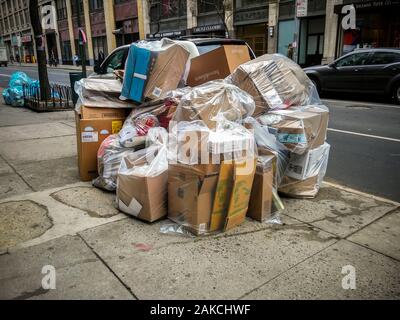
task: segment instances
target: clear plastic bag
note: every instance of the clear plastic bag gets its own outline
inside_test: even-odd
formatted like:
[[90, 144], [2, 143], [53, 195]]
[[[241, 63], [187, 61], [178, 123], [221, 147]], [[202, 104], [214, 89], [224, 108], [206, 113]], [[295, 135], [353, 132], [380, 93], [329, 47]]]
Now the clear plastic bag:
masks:
[[75, 82], [74, 89], [78, 96], [80, 101], [80, 104], [76, 106], [76, 110], [80, 112], [79, 106], [82, 105], [94, 107], [113, 108], [133, 108], [137, 106], [129, 101], [123, 101], [119, 99], [120, 94], [122, 89], [122, 85], [120, 80], [114, 79], [102, 79], [89, 77], [81, 79]]
[[134, 216], [140, 219], [152, 222], [161, 218], [167, 214], [167, 191], [168, 169], [167, 149], [168, 139], [168, 134], [165, 128], [156, 127], [149, 130], [147, 137], [147, 147], [144, 149], [127, 153], [122, 159], [118, 173], [116, 205], [121, 211]]
[[189, 57], [192, 53], [188, 50], [188, 46], [169, 39], [165, 38], [159, 41], [147, 41], [143, 40], [136, 43], [131, 44], [125, 66], [122, 89], [120, 99], [129, 99], [139, 103], [149, 100], [159, 99], [164, 97], [166, 93], [177, 88], [182, 81], [185, 82], [185, 76]]
[[217, 116], [221, 115], [228, 120], [237, 122], [246, 117], [252, 115], [255, 107], [253, 98], [245, 92], [237, 87], [222, 80], [215, 80], [193, 88], [186, 94], [182, 98], [178, 106], [173, 120], [176, 122], [183, 121], [189, 121], [202, 120], [210, 129], [215, 129], [217, 121]]
[[95, 187], [109, 191], [115, 191], [117, 184], [117, 176], [120, 165], [123, 157], [128, 153], [133, 151], [132, 148], [126, 148], [121, 145], [117, 134], [112, 134], [105, 139], [102, 143], [98, 150], [97, 154], [98, 168], [98, 172], [99, 176], [92, 181], [92, 183]]
[[189, 89], [179, 89], [168, 92], [165, 98], [143, 104], [139, 108], [134, 108], [126, 119], [122, 128], [119, 133], [120, 143], [125, 147], [134, 147], [141, 144], [145, 141], [147, 133], [150, 128], [160, 126], [167, 129], [182, 95]]
[[285, 109], [292, 106], [300, 106], [314, 104], [321, 104], [317, 91], [314, 85], [301, 68], [301, 67], [285, 56], [278, 54], [266, 54], [239, 66], [226, 80], [242, 89], [251, 95], [254, 99], [256, 107], [253, 116], [257, 116], [270, 110], [279, 109]]
[[329, 117], [329, 112], [327, 107], [320, 105], [314, 106], [307, 106], [292, 108], [284, 110], [274, 110], [260, 116], [257, 119], [261, 124], [268, 127], [270, 132], [274, 133], [278, 141], [286, 147], [286, 149], [296, 154], [302, 154], [308, 150], [315, 148], [323, 144], [325, 140]]
[[[168, 218], [178, 224], [175, 228], [168, 222], [167, 227], [161, 226], [161, 232], [175, 232], [182, 233], [182, 230], [188, 230], [197, 236], [225, 231], [238, 225], [244, 221], [249, 203], [251, 190], [255, 173], [257, 152], [255, 146], [254, 137], [251, 132], [239, 124], [228, 120], [221, 113], [216, 119], [215, 129], [208, 128], [203, 121], [183, 121], [170, 128], [178, 139], [170, 141], [170, 153], [175, 144], [183, 154], [176, 163], [170, 163], [168, 173]], [[193, 155], [188, 156], [183, 162], [182, 158], [187, 155], [185, 150], [192, 150], [198, 151]], [[189, 147], [184, 146], [189, 143]]]
[[279, 192], [288, 196], [296, 198], [313, 198], [317, 195], [326, 172], [329, 156], [330, 145], [328, 143], [324, 143], [323, 145], [315, 149], [310, 150], [306, 153], [300, 156], [296, 155], [292, 157], [290, 161], [284, 177], [279, 187]]

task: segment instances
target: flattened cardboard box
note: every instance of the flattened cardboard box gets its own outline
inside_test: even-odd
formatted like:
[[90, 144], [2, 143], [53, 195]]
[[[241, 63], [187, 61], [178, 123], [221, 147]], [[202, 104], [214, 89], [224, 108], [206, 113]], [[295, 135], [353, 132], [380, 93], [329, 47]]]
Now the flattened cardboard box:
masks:
[[111, 134], [118, 133], [122, 127], [125, 118], [95, 119], [81, 119], [81, 117], [76, 111], [75, 113], [77, 145], [78, 161], [79, 174], [82, 181], [90, 181], [98, 176], [97, 159], [97, 152], [102, 142]]
[[186, 166], [178, 164], [169, 165], [168, 176], [168, 217], [172, 220], [187, 227], [189, 230], [197, 235], [205, 234], [208, 230], [215, 191], [217, 183], [218, 175], [201, 175], [197, 170], [191, 170], [191, 166]]
[[189, 73], [187, 83], [190, 86], [196, 86], [212, 80], [223, 79], [229, 75], [241, 64], [250, 61], [250, 55], [246, 45], [222, 45], [222, 46], [192, 59]]
[[248, 159], [245, 161], [224, 161], [221, 165], [215, 198], [210, 223], [210, 231], [224, 230], [228, 230], [240, 224], [244, 221], [248, 207], [254, 176], [256, 165], [256, 159]]
[[228, 210], [226, 218], [224, 227], [224, 231], [231, 229], [236, 226], [242, 223], [245, 219], [248, 208], [256, 167], [256, 159], [249, 159], [240, 163], [235, 162], [234, 169], [234, 174], [232, 190], [229, 203]]
[[167, 192], [168, 170], [159, 175], [154, 177], [149, 177], [130, 175], [126, 175], [118, 174], [117, 201], [119, 209], [142, 220], [153, 222], [167, 215]]
[[274, 156], [259, 156], [257, 160], [257, 166], [252, 187], [251, 194], [247, 216], [253, 219], [261, 222], [265, 220], [271, 213], [272, 200], [273, 176], [273, 166]]

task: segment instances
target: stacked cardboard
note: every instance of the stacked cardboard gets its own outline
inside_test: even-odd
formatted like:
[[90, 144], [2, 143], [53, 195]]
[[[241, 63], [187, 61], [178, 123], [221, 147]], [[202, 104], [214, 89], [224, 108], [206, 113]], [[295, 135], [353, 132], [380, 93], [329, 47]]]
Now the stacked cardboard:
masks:
[[[288, 59], [278, 55], [265, 55], [251, 62], [247, 46], [224, 45], [188, 61], [191, 54], [185, 47], [175, 42], [165, 40], [149, 43], [132, 44], [123, 77], [121, 96], [140, 103], [126, 118], [125, 109], [114, 108], [108, 102], [94, 107], [83, 103], [76, 113], [79, 169], [83, 181], [101, 175], [92, 183], [101, 188], [116, 192], [116, 204], [121, 211], [140, 219], [152, 222], [167, 216], [174, 223], [173, 231], [185, 229], [197, 235], [226, 231], [241, 224], [247, 216], [260, 222], [270, 220], [284, 208], [277, 192], [293, 197], [314, 197], [317, 193], [326, 170], [330, 146], [325, 142], [329, 115], [328, 108], [321, 106], [312, 84], [302, 70]], [[177, 89], [178, 85], [185, 83], [187, 74], [187, 83], [194, 86]]]

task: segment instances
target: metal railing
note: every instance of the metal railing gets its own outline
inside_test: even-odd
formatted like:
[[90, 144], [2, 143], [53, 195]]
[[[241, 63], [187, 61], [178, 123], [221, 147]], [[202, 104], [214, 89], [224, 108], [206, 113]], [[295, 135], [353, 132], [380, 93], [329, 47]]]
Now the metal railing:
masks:
[[25, 106], [33, 110], [40, 112], [49, 111], [53, 111], [72, 110], [74, 106], [72, 99], [72, 91], [70, 87], [65, 85], [57, 84], [50, 84], [50, 96], [43, 100], [40, 99], [41, 95], [40, 88], [39, 86], [30, 84], [30, 85], [23, 85], [23, 91]]

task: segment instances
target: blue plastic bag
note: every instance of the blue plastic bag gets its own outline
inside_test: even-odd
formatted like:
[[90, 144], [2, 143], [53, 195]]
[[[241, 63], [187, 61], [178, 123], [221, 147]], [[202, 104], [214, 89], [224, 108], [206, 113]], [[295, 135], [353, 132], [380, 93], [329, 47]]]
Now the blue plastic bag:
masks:
[[33, 82], [32, 81], [32, 80], [26, 73], [19, 71], [14, 73], [13, 73], [9, 82], [9, 87], [14, 88], [12, 87], [19, 86], [28, 85]]
[[2, 94], [5, 104], [10, 105], [11, 105], [11, 100], [9, 92], [9, 88], [7, 88], [3, 90]]

